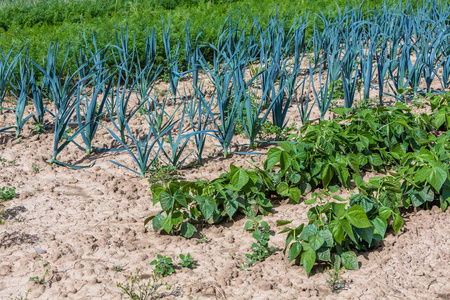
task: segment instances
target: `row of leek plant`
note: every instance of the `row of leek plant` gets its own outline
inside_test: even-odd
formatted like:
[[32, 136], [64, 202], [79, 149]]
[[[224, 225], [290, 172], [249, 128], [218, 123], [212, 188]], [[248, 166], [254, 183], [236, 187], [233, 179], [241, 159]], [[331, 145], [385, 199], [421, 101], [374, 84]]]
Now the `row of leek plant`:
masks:
[[[309, 121], [312, 107], [305, 95], [305, 89], [312, 89], [315, 100], [312, 105], [317, 105], [323, 119], [331, 103], [335, 82], [342, 78], [345, 107], [352, 107], [358, 80], [364, 83], [364, 100], [368, 98], [377, 70], [379, 96], [381, 105], [385, 94], [384, 85], [387, 80], [395, 98], [405, 100], [402, 89], [410, 85], [415, 95], [419, 88], [420, 79], [424, 78], [429, 92], [433, 80], [438, 74], [437, 70], [442, 66], [444, 74], [439, 78], [444, 88], [448, 85], [449, 66], [448, 33], [439, 22], [428, 35], [424, 33], [432, 21], [415, 19], [404, 13], [392, 14], [389, 20], [374, 14], [381, 22], [364, 21], [362, 12], [356, 9], [346, 10], [332, 21], [320, 15], [325, 25], [323, 31], [317, 26], [312, 40], [314, 52], [313, 63], [304, 71], [301, 66], [311, 45], [305, 45], [305, 31], [309, 23], [307, 17], [296, 19], [287, 35], [276, 14], [270, 21], [267, 29], [263, 31], [255, 17], [249, 37], [245, 35], [246, 30], [239, 28], [239, 22], [230, 18], [218, 38], [217, 45], [207, 45], [214, 50], [212, 65], [208, 63], [202, 53], [202, 47], [196, 41], [192, 48], [189, 24], [186, 28], [186, 59], [189, 63], [190, 70], [180, 73], [178, 69], [180, 38], [175, 49], [170, 48], [170, 22], [164, 30], [163, 36], [172, 103], [175, 98], [183, 98], [183, 102], [170, 116], [165, 109], [168, 94], [161, 105], [151, 95], [152, 87], [164, 67], [155, 65], [156, 46], [155, 31], [147, 38], [145, 56], [138, 57], [135, 38], [130, 48], [128, 29], [116, 35], [115, 44], [100, 49], [95, 42], [92, 51], [83, 35], [85, 46], [80, 48], [76, 57], [78, 69], [72, 73], [66, 68], [69, 48], [61, 67], [57, 69], [58, 43], [50, 44], [45, 67], [34, 62], [29, 66], [27, 56], [18, 55], [9, 63], [11, 52], [5, 55], [2, 50], [0, 81], [3, 94], [9, 84], [17, 101], [15, 126], [1, 129], [5, 131], [15, 128], [18, 136], [23, 125], [33, 114], [23, 117], [30, 88], [36, 109], [36, 120], [44, 127], [44, 113], [49, 112], [55, 125], [54, 152], [51, 161], [63, 164], [55, 158], [80, 133], [86, 146], [77, 145], [89, 154], [93, 150], [109, 150], [93, 147], [92, 142], [101, 118], [107, 114], [118, 134], [108, 129], [123, 147], [131, 153], [139, 168], [138, 173], [143, 177], [158, 154], [166, 158], [167, 163], [177, 166], [183, 163], [189, 154], [183, 154], [190, 139], [195, 138], [197, 160], [201, 162], [206, 137], [211, 136], [219, 141], [225, 156], [229, 153], [237, 122], [242, 121], [250, 146], [254, 146], [256, 137], [271, 112], [273, 123], [282, 129], [286, 124], [287, 111], [293, 99], [296, 99], [302, 122]], [[131, 119], [142, 106], [146, 112], [145, 118], [149, 127], [145, 141], [132, 133], [129, 123]], [[192, 72], [194, 94], [181, 96], [178, 90], [179, 79]], [[206, 74], [215, 88], [211, 96], [204, 93], [198, 73]], [[54, 113], [44, 109], [44, 90], [54, 104]], [[45, 75], [41, 87], [36, 84], [34, 67]], [[260, 66], [247, 81], [245, 72], [259, 61]], [[79, 128], [70, 138], [66, 135], [66, 128], [75, 123]], [[131, 108], [129, 103], [134, 92], [138, 94], [139, 106]], [[187, 116], [189, 120], [190, 132], [182, 134]], [[112, 58], [116, 64], [108, 69], [106, 62]], [[181, 110], [180, 120], [175, 120], [175, 112]], [[261, 99], [254, 96], [258, 89], [262, 92]], [[16, 64], [20, 68], [17, 76], [13, 70]], [[132, 141], [133, 146], [127, 145], [127, 138]], [[169, 143], [170, 151], [166, 150], [165, 143]], [[313, 80], [318, 75], [319, 83]], [[87, 88], [93, 93], [88, 96]], [[446, 11], [438, 11], [441, 16]], [[76, 114], [76, 122], [71, 121]], [[178, 134], [172, 133], [177, 128]]]

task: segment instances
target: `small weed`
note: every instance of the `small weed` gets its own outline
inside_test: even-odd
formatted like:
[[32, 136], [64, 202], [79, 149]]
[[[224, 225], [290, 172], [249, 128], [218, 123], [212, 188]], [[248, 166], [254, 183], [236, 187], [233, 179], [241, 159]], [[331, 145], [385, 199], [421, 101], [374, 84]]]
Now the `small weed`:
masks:
[[342, 269], [335, 270], [337, 269], [334, 268], [330, 269], [329, 267], [324, 271], [324, 273], [326, 272], [329, 276], [330, 278], [326, 280], [327, 285], [330, 289], [332, 293], [339, 293], [345, 286], [345, 282], [341, 274], [346, 272]]
[[6, 189], [6, 187], [2, 187], [1, 189], [0, 187], [0, 200], [3, 201], [7, 201], [12, 199], [16, 197], [17, 197], [17, 195], [14, 188], [12, 188]]
[[124, 267], [122, 266], [117, 266], [113, 265], [113, 269], [118, 272], [119, 272], [123, 271]]
[[246, 260], [244, 264], [238, 267], [242, 270], [246, 269], [256, 263], [257, 261], [262, 262], [272, 254], [275, 249], [274, 247], [269, 247], [268, 245], [270, 238], [270, 234], [269, 232], [270, 228], [268, 224], [264, 221], [260, 222], [261, 218], [259, 217], [255, 217], [246, 222], [245, 226], [246, 230], [253, 233], [253, 238], [255, 238], [256, 242], [252, 244], [251, 248], [254, 253], [246, 253]]
[[171, 274], [175, 272], [175, 267], [174, 267], [172, 258], [164, 256], [158, 254], [156, 259], [154, 260], [149, 264], [155, 266], [154, 273], [157, 277], [166, 277]]
[[16, 296], [15, 298], [11, 298], [11, 300], [28, 300], [28, 296], [30, 295], [32, 290], [30, 289], [28, 289], [25, 295], [25, 297], [21, 296], [20, 297]]
[[262, 140], [266, 140], [271, 136], [275, 135], [278, 140], [286, 140], [290, 139], [291, 134], [296, 130], [296, 125], [298, 125], [294, 122], [284, 128], [283, 130], [279, 127], [268, 121], [267, 121], [262, 124], [260, 132], [258, 134], [258, 139]]
[[164, 283], [159, 283], [159, 277], [153, 274], [151, 278], [148, 282], [143, 282], [140, 275], [140, 269], [136, 269], [136, 275], [130, 274], [130, 282], [121, 283], [116, 281], [117, 288], [118, 287], [128, 299], [139, 300], [151, 299], [159, 296], [158, 289], [164, 285], [168, 291], [172, 287]]
[[37, 167], [37, 166], [33, 164], [32, 167], [33, 172], [37, 173], [43, 169], [43, 167]]
[[198, 243], [206, 243], [210, 240], [206, 235], [205, 233], [201, 233], [201, 235], [200, 233], [201, 237], [195, 241]]
[[[32, 281], [36, 284], [40, 284], [45, 285], [47, 284], [46, 277], [47, 276], [49, 271], [48, 270], [48, 264], [43, 262], [42, 265], [44, 270], [45, 270], [43, 275], [42, 276], [42, 277], [37, 276], [31, 277], [30, 276], [29, 281]], [[42, 257], [38, 259], [36, 260], [43, 260]]]
[[39, 135], [45, 133], [45, 126], [41, 123], [36, 122], [32, 124], [35, 126], [35, 132]]
[[190, 254], [189, 252], [187, 255], [180, 254], [179, 257], [183, 261], [177, 264], [185, 268], [194, 269], [196, 267], [194, 263], [193, 264], [194, 260]]
[[150, 177], [147, 181], [151, 184], [154, 184], [168, 182], [177, 180], [180, 178], [175, 166], [164, 166], [160, 163], [158, 159], [154, 159], [156, 160], [152, 163], [152, 167], [150, 173]]

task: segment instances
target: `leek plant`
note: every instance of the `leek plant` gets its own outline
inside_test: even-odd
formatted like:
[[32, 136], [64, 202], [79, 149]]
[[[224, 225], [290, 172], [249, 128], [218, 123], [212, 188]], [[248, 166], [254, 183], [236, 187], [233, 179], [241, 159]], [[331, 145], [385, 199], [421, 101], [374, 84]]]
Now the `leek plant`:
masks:
[[[116, 135], [113, 131], [108, 128], [106, 128], [113, 138], [120, 143], [123, 147], [131, 156], [138, 167], [138, 171], [132, 169], [122, 164], [112, 160], [110, 160], [112, 163], [125, 168], [136, 174], [140, 175], [142, 179], [145, 178], [145, 174], [149, 171], [154, 161], [156, 160], [161, 149], [155, 150], [155, 146], [159, 145], [161, 137], [173, 128], [176, 123], [171, 124], [163, 130], [160, 134], [155, 136], [154, 124], [151, 123], [147, 132], [144, 136], [139, 136], [142, 132], [142, 127], [140, 126], [137, 136], [133, 136], [127, 120], [124, 124], [128, 134], [127, 137], [133, 142], [133, 147], [129, 147], [123, 140], [122, 138]], [[133, 151], [135, 148], [136, 154]]]
[[[184, 123], [186, 115], [186, 108], [184, 105], [181, 120], [174, 122], [172, 126], [178, 123], [179, 128], [174, 128], [178, 133], [174, 135], [172, 130], [167, 131], [166, 137], [163, 139], [158, 139], [159, 146], [162, 153], [167, 159], [169, 164], [175, 167], [180, 167], [183, 163], [195, 150], [190, 151], [188, 154], [183, 156], [183, 153], [186, 149], [187, 144], [192, 136], [197, 134], [197, 132], [191, 132], [186, 134], [182, 134], [183, 130]], [[164, 143], [166, 142], [169, 144], [170, 152], [165, 150]]]
[[379, 103], [380, 105], [384, 105], [383, 99], [384, 95], [384, 92], [385, 78], [388, 71], [389, 70], [391, 61], [388, 59], [387, 54], [386, 42], [382, 41], [378, 43], [381, 45], [380, 50], [381, 51], [375, 51], [376, 65], [377, 74]]
[[198, 40], [202, 32], [198, 34], [195, 40], [194, 46], [192, 49], [192, 45], [190, 31], [190, 25], [188, 19], [187, 21], [185, 31], [186, 31], [185, 44], [185, 57], [187, 62], [188, 70], [192, 72], [193, 81], [193, 85], [194, 89], [198, 88], [198, 84], [199, 70], [202, 67], [199, 61], [200, 57], [199, 54], [200, 48], [199, 50]]
[[424, 68], [423, 69], [423, 74], [426, 84], [426, 92], [429, 93], [431, 92], [431, 86], [432, 82], [437, 74], [438, 69], [441, 64], [441, 59], [439, 51], [441, 47], [440, 46], [443, 40], [444, 34], [442, 31], [439, 35], [434, 38], [429, 37], [424, 35], [420, 44], [420, 52], [423, 59]]
[[[334, 82], [336, 82], [332, 80], [332, 72], [326, 72], [325, 77], [325, 81], [323, 84], [323, 75], [325, 72], [321, 63], [317, 64], [318, 72], [317, 70], [318, 81], [318, 85], [317, 89], [314, 80], [314, 75], [315, 73], [310, 62], [310, 80], [315, 100], [315, 104], [316, 103], [320, 112], [320, 119], [323, 120], [327, 111], [328, 111], [330, 105], [333, 98], [334, 86]], [[307, 122], [309, 119], [310, 110], [308, 113], [307, 108], [302, 110], [302, 111], [305, 116], [305, 121], [302, 117], [302, 122]]]
[[28, 102], [28, 96], [30, 89], [30, 81], [29, 77], [30, 75], [28, 59], [28, 51], [26, 51], [24, 57], [24, 61], [19, 60], [19, 67], [20, 65], [19, 74], [20, 78], [17, 78], [13, 73], [13, 77], [15, 84], [11, 82], [12, 92], [17, 101], [17, 104], [15, 110], [15, 120], [16, 124], [15, 126], [16, 130], [15, 134], [16, 138], [18, 138], [24, 125], [34, 114], [32, 113], [25, 117], [24, 116], [26, 106]]
[[[139, 105], [128, 113], [129, 101], [135, 89], [136, 83], [134, 80], [130, 85], [130, 77], [127, 69], [118, 68], [116, 90], [115, 92], [111, 90], [111, 100], [107, 104], [107, 111], [110, 119], [114, 127], [119, 131], [122, 142], [126, 144], [126, 125], [129, 121], [135, 114], [146, 102], [142, 101]], [[114, 113], [111, 103], [115, 103], [116, 110]], [[116, 118], [113, 118], [115, 114]]]
[[137, 94], [139, 97], [139, 103], [145, 102], [150, 98], [154, 83], [160, 74], [162, 70], [162, 66], [159, 65], [155, 66], [156, 54], [156, 44], [155, 31], [153, 28], [151, 36], [147, 35], [145, 47], [145, 53], [143, 58], [142, 67], [139, 55], [137, 53], [136, 76], [136, 84]]
[[[81, 78], [80, 80], [76, 81], [78, 74], [84, 66], [78, 69], [69, 76], [66, 77], [62, 85], [58, 76], [51, 76], [56, 74], [55, 73], [49, 74], [41, 67], [34, 62], [32, 62], [34, 66], [42, 72], [50, 90], [50, 94], [54, 103], [54, 119], [55, 126], [54, 133], [53, 152], [50, 164], [56, 163], [54, 164], [70, 167], [74, 169], [80, 169], [90, 167], [95, 163], [95, 161], [87, 166], [76, 166], [62, 162], [57, 159], [58, 154], [74, 140], [83, 130], [90, 123], [87, 123], [70, 136], [66, 135], [66, 131], [76, 110], [77, 105], [81, 100], [79, 91], [80, 87], [88, 78]], [[64, 137], [66, 140], [62, 142]]]
[[[116, 33], [115, 38], [116, 44], [111, 47], [116, 67], [121, 69], [123, 73], [124, 72], [126, 77], [132, 76], [132, 70], [134, 67], [135, 59], [137, 51], [136, 44], [136, 36], [133, 37], [133, 42], [131, 50], [129, 44], [129, 40], [128, 33], [129, 35], [128, 27], [128, 23], [125, 30], [120, 30], [120, 36]], [[116, 49], [117, 53], [113, 50]]]
[[209, 130], [211, 119], [213, 116], [212, 110], [212, 106], [214, 102], [207, 103], [204, 98], [199, 96], [204, 94], [202, 89], [203, 85], [201, 83], [198, 88], [194, 88], [194, 93], [189, 99], [185, 93], [184, 102], [184, 106], [186, 114], [188, 115], [190, 124], [192, 131], [198, 133], [193, 136], [195, 141], [197, 162], [201, 165], [202, 163], [202, 156], [207, 136], [211, 134], [212, 130]]
[[359, 78], [359, 68], [357, 68], [356, 64], [358, 53], [359, 53], [357, 41], [352, 41], [352, 44], [347, 44], [343, 57], [341, 68], [341, 74], [343, 86], [344, 96], [344, 106], [347, 108], [351, 108], [353, 104], [354, 100], [357, 82]]
[[173, 100], [177, 99], [178, 93], [178, 83], [181, 78], [188, 72], [184, 72], [180, 73], [178, 70], [179, 48], [180, 48], [181, 36], [179, 39], [174, 49], [171, 48], [170, 43], [170, 17], [167, 24], [167, 31], [165, 26], [164, 19], [162, 19], [163, 37], [163, 42], [165, 51], [166, 59], [167, 72], [169, 77], [170, 85], [170, 89], [173, 96]]
[[37, 133], [41, 133], [48, 124], [44, 124], [44, 117], [46, 112], [52, 113], [47, 110], [44, 105], [44, 96], [41, 88], [37, 85], [33, 66], [31, 64], [30, 69], [30, 85], [32, 98], [34, 105], [36, 114], [33, 117], [36, 128]]
[[378, 42], [378, 28], [376, 25], [368, 24], [370, 26], [367, 34], [363, 40], [363, 44], [364, 43], [360, 49], [360, 72], [364, 87], [364, 91], [363, 93], [364, 97], [364, 101], [368, 101], [371, 87], [371, 83], [374, 76], [375, 70], [373, 67], [373, 61], [376, 50], [377, 51], [376, 47]]
[[[85, 150], [88, 155], [92, 152], [93, 149], [106, 151], [107, 149], [92, 147], [92, 142], [97, 131], [98, 125], [105, 112], [104, 110], [106, 101], [109, 95], [110, 89], [111, 91], [113, 79], [111, 74], [110, 76], [106, 77], [103, 82], [97, 82], [97, 80], [93, 80], [93, 86], [92, 95], [89, 97], [87, 93], [81, 96], [82, 88], [79, 88], [77, 97], [81, 100], [77, 102], [76, 109], [77, 120], [79, 128], [84, 128], [81, 132], [81, 136], [85, 145]], [[106, 90], [103, 87], [105, 82], [107, 82]], [[98, 78], [104, 77], [102, 76]], [[101, 98], [99, 102], [99, 98]]]
[[[16, 68], [17, 63], [21, 56], [22, 48], [19, 52], [14, 58], [11, 50], [14, 50], [12, 45], [10, 49], [6, 54], [0, 46], [0, 50], [1, 54], [0, 59], [0, 115], [3, 110], [3, 100], [4, 100], [8, 90], [10, 80], [15, 68]], [[12, 62], [9, 62], [10, 58], [13, 58]]]

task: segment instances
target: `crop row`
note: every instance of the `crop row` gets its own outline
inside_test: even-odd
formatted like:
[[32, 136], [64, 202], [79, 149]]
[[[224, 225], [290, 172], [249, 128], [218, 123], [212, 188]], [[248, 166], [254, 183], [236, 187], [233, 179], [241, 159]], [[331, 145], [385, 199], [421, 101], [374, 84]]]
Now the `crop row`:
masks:
[[[310, 121], [311, 110], [315, 107], [320, 111], [320, 119], [324, 119], [336, 92], [342, 93], [345, 108], [352, 108], [359, 86], [361, 99], [368, 103], [371, 91], [377, 90], [379, 104], [384, 106], [387, 96], [390, 100], [405, 102], [425, 93], [440, 93], [448, 87], [450, 72], [449, 32], [447, 22], [450, 11], [445, 5], [430, 1], [422, 9], [412, 10], [410, 6], [383, 6], [367, 15], [360, 8], [346, 9], [330, 20], [321, 13], [322, 27], [315, 23], [313, 38], [307, 43], [304, 32], [309, 25], [308, 17], [297, 16], [288, 32], [277, 14], [272, 15], [267, 28], [262, 28], [256, 18], [252, 23], [249, 36], [240, 26], [240, 19], [228, 18], [215, 44], [200, 45], [197, 38], [191, 37], [189, 22], [185, 28], [185, 44], [181, 45], [181, 37], [174, 45], [171, 36], [171, 22], [162, 20], [164, 64], [157, 63], [157, 46], [155, 29], [145, 39], [145, 53], [140, 56], [135, 38], [130, 42], [128, 30], [117, 33], [113, 45], [99, 46], [93, 34], [93, 47], [89, 47], [87, 41], [75, 51], [76, 70], [71, 69], [67, 63], [72, 48], [67, 47], [64, 61], [58, 61], [60, 50], [58, 42], [51, 42], [43, 65], [30, 59], [26, 48], [17, 53], [2, 51], [0, 62], [0, 113], [5, 110], [14, 112], [16, 124], [2, 128], [0, 131], [14, 131], [18, 138], [25, 123], [33, 117], [38, 130], [54, 127], [54, 142], [51, 162], [66, 164], [56, 159], [58, 155], [71, 141], [89, 154], [94, 150], [128, 150], [138, 166], [138, 172], [143, 178], [158, 154], [169, 164], [178, 168], [187, 156], [183, 153], [190, 138], [195, 140], [197, 158], [200, 163], [206, 138], [210, 136], [217, 140], [225, 156], [229, 153], [238, 122], [242, 126], [251, 147], [255, 147], [259, 132], [269, 118], [274, 126], [282, 130], [287, 126], [287, 110], [295, 102], [303, 125]], [[124, 148], [118, 149], [96, 149], [92, 144], [102, 118], [109, 119], [114, 128], [106, 128]], [[146, 122], [144, 139], [133, 133], [128, 124], [139, 109], [144, 114]], [[153, 89], [155, 82], [162, 77], [163, 71], [170, 85], [163, 101], [158, 101]], [[180, 70], [180, 50], [184, 45], [187, 70]], [[8, 108], [2, 103], [10, 90], [14, 107]], [[190, 89], [179, 90], [179, 82], [189, 77]], [[29, 100], [34, 101], [35, 113], [24, 114]], [[69, 125], [78, 125], [76, 132], [69, 136], [66, 131]], [[204, 57], [205, 48], [213, 52], [212, 62]], [[136, 94], [139, 105], [132, 106], [130, 100]], [[169, 113], [165, 104], [175, 105], [176, 109]], [[74, 141], [79, 134], [82, 138], [84, 146]], [[51, 101], [52, 108], [46, 106], [47, 100]], [[209, 90], [204, 87], [208, 84], [213, 86]], [[439, 88], [432, 88], [437, 81]]]

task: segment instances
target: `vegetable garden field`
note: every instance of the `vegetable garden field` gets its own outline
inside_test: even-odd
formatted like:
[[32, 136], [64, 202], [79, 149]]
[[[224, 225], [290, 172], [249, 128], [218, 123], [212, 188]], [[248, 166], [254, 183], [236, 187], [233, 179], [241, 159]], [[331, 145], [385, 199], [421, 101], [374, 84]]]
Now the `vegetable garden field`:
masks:
[[361, 6], [325, 3], [317, 7], [305, 0], [291, 5], [267, 1], [270, 11], [253, 1], [170, 1], [130, 2], [44, 0], [33, 2], [11, 0], [0, 3], [0, 299], [337, 299], [395, 298], [424, 299], [450, 298], [450, 247], [449, 236], [450, 172], [450, 5], [442, 1], [387, 2], [369, 1]]

